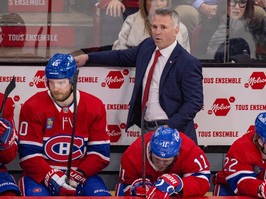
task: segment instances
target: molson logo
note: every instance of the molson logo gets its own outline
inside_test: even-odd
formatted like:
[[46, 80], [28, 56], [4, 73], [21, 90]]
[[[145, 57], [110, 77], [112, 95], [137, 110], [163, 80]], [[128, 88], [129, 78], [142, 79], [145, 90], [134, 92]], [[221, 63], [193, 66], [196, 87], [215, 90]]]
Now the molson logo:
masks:
[[120, 138], [122, 134], [120, 127], [117, 125], [107, 125], [108, 130], [108, 134], [110, 138], [110, 142], [114, 142], [113, 143], [117, 142]]
[[36, 85], [37, 88], [44, 88], [46, 87], [45, 78], [45, 74], [44, 70], [41, 70], [37, 71], [33, 79], [33, 82], [29, 82], [31, 83], [29, 84], [32, 88], [33, 85]]
[[110, 71], [105, 79], [105, 82], [102, 83], [102, 87], [105, 87], [106, 85], [111, 89], [117, 89], [121, 88], [122, 84], [123, 86], [124, 80], [124, 75], [128, 75], [129, 72], [128, 69], [126, 69], [121, 72], [122, 71]]
[[236, 100], [235, 99], [234, 97], [230, 97], [229, 100], [225, 98], [217, 98], [214, 102], [211, 108], [212, 109], [208, 111], [208, 114], [212, 114], [212, 113], [217, 116], [226, 116], [230, 110], [231, 108], [230, 103], [232, 103]]
[[248, 80], [248, 83], [245, 84], [245, 87], [248, 88], [249, 86], [253, 89], [263, 89], [265, 85], [266, 81], [266, 77], [264, 72], [253, 72]]
[[20, 96], [19, 95], [15, 95], [13, 99], [14, 99], [15, 103], [16, 102], [20, 101]]

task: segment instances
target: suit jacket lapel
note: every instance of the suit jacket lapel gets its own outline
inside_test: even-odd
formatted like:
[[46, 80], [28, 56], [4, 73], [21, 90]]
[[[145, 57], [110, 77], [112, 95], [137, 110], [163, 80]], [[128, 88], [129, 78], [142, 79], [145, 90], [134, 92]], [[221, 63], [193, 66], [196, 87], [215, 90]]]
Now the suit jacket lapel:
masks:
[[155, 49], [155, 46], [154, 45], [150, 45], [149, 47], [148, 45], [142, 56], [142, 62], [140, 70], [139, 68], [140, 72], [140, 74], [142, 81], [144, 77], [144, 76], [150, 60]]
[[161, 88], [166, 78], [168, 73], [176, 61], [176, 60], [180, 53], [180, 48], [178, 46], [178, 44], [177, 44], [174, 49], [169, 58], [167, 61], [167, 62], [163, 71], [162, 74], [160, 81], [160, 88]]

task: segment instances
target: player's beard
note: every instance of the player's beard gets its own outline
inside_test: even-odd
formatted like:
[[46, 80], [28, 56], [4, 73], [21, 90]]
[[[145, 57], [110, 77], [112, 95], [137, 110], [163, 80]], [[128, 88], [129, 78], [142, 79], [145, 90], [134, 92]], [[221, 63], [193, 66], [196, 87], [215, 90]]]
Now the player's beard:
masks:
[[157, 171], [161, 172], [165, 171], [168, 167], [160, 167], [156, 166], [157, 170]]
[[177, 155], [172, 162], [172, 163], [163, 167], [162, 165], [159, 169], [155, 164], [157, 171], [163, 172], [166, 171], [173, 166], [176, 161], [177, 157]]
[[67, 100], [71, 95], [73, 91], [72, 88], [71, 88], [68, 93], [63, 94], [61, 93], [51, 93], [52, 97], [53, 97], [54, 101], [59, 102], [63, 102]]
[[157, 171], [162, 172], [163, 172], [169, 169], [173, 164], [173, 161], [171, 164], [165, 165], [161, 165], [155, 164], [153, 161], [154, 166], [155, 166]]

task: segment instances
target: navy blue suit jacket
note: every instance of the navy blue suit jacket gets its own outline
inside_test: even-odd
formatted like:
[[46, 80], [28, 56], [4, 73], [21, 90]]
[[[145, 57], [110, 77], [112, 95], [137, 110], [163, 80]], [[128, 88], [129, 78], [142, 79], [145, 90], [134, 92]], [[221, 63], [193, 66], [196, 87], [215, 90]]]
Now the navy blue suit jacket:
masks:
[[[159, 89], [159, 101], [162, 108], [169, 118], [168, 127], [175, 128], [179, 131], [183, 132], [197, 143], [197, 139], [193, 120], [197, 112], [201, 110], [203, 103], [202, 69], [201, 63], [178, 44], [177, 44], [170, 56], [162, 73]], [[133, 48], [125, 50], [118, 50], [90, 53], [89, 54], [89, 63], [100, 64], [111, 66], [132, 67], [136, 67], [135, 82], [131, 99], [129, 103], [130, 107], [127, 120], [127, 129], [135, 124], [141, 127], [141, 110], [142, 88], [142, 82], [147, 66], [156, 47], [152, 38], [147, 38], [137, 46]]]

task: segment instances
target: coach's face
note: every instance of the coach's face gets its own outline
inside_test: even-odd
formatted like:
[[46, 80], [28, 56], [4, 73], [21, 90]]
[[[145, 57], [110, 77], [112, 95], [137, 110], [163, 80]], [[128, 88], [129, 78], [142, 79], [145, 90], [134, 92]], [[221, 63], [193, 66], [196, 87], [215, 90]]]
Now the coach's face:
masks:
[[152, 22], [152, 36], [154, 40], [156, 45], [159, 49], [163, 49], [171, 45], [176, 40], [176, 36], [180, 28], [176, 27], [175, 28], [175, 24], [172, 20], [171, 16], [163, 16], [155, 14], [153, 17]]
[[72, 102], [71, 97], [72, 89], [72, 85], [69, 80], [69, 79], [65, 78], [67, 79], [49, 79], [48, 82], [49, 89], [51, 93], [51, 94], [55, 101], [59, 103], [68, 100]]

